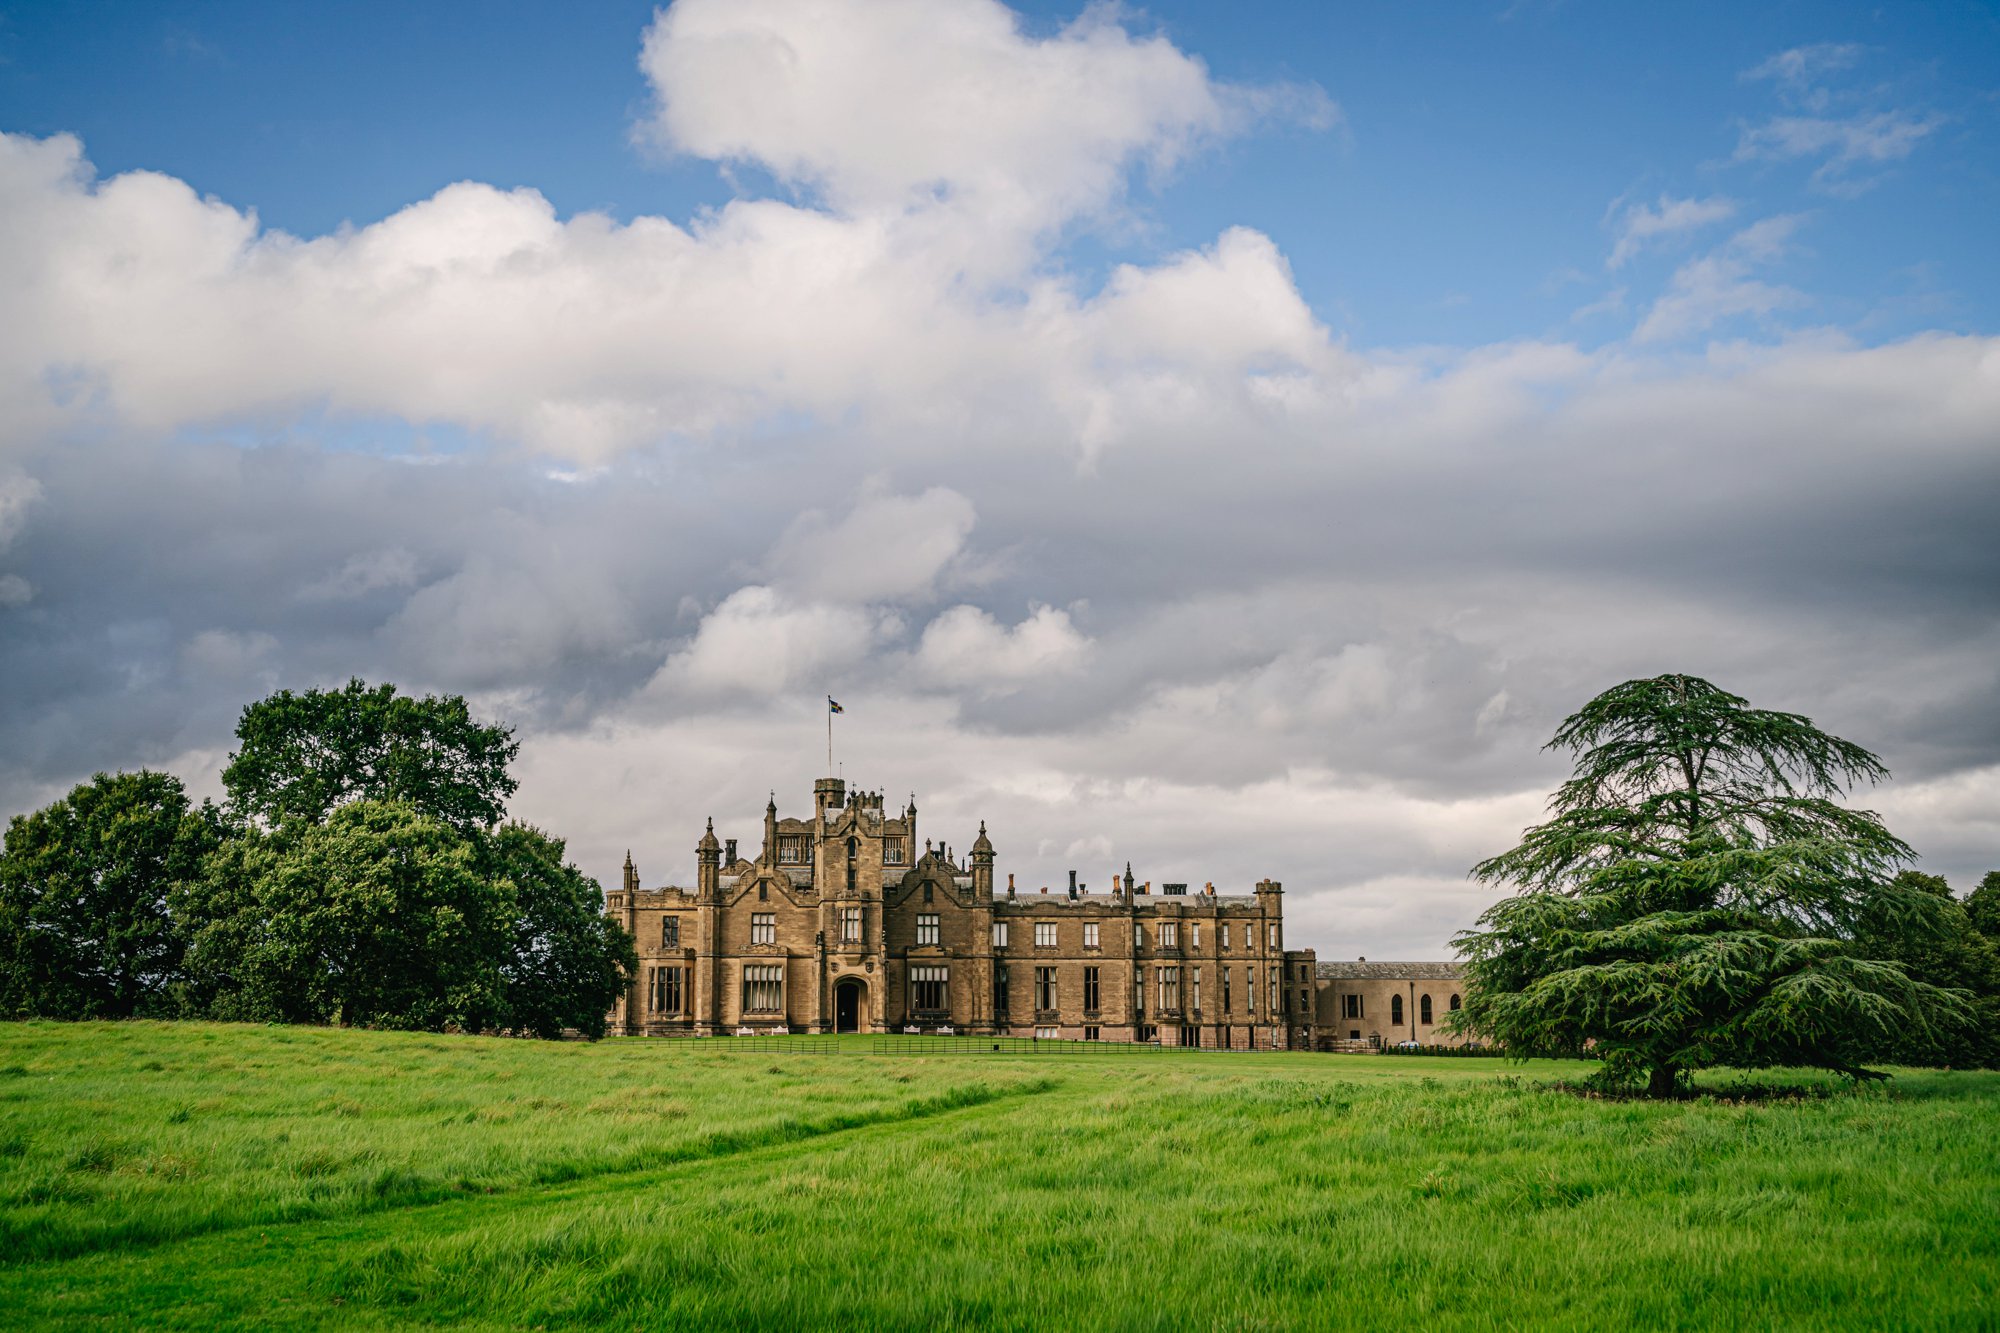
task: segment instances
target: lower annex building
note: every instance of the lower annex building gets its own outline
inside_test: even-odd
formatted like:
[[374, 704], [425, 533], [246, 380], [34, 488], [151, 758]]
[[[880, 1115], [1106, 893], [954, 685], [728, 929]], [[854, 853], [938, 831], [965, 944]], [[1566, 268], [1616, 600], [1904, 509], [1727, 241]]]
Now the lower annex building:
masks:
[[754, 857], [739, 856], [735, 839], [717, 842], [712, 819], [697, 846], [695, 885], [644, 888], [628, 853], [621, 888], [606, 895], [607, 909], [637, 940], [640, 966], [630, 990], [611, 1012], [612, 1030], [635, 1035], [939, 1031], [1261, 1049], [1314, 1047], [1321, 988], [1314, 951], [1285, 949], [1282, 885], [1265, 879], [1244, 895], [1135, 883], [1130, 866], [1105, 892], [1072, 882], [1063, 891], [1026, 894], [995, 884], [995, 850], [982, 825], [966, 857], [927, 837], [920, 846], [915, 798], [898, 814], [887, 813], [880, 792], [848, 791], [843, 779], [818, 779], [810, 819], [779, 818], [774, 796], [764, 811], [762, 844]]

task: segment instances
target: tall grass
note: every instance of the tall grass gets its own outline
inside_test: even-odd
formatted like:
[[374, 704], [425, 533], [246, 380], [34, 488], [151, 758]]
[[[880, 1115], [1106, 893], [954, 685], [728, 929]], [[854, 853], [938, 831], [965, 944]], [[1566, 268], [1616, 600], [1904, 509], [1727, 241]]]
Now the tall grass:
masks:
[[1579, 1067], [1356, 1056], [1129, 1057], [1057, 1064], [1028, 1057], [893, 1059], [634, 1042], [579, 1046], [259, 1028], [31, 1025], [0, 1029], [0, 1189], [6, 1190], [0, 1304], [35, 1322], [129, 1320], [158, 1325], [445, 1323], [481, 1326], [878, 1327], [1320, 1328], [1417, 1319], [1438, 1327], [1990, 1327], [2000, 1263], [2000, 1076], [1907, 1074], [1890, 1087], [1796, 1101], [1603, 1102], [1548, 1089]]

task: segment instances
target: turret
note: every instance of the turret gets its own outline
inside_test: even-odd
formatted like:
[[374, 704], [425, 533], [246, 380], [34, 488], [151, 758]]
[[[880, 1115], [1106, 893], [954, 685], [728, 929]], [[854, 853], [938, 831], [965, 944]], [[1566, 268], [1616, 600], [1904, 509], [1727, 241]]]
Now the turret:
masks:
[[1135, 881], [1131, 864], [1128, 859], [1123, 877], [1123, 885], [1125, 893], [1128, 897], [1132, 894]]
[[623, 866], [622, 886], [628, 895], [636, 893], [639, 887], [638, 875], [629, 848]]
[[720, 895], [720, 879], [719, 872], [720, 846], [714, 834], [712, 816], [707, 822], [706, 830], [697, 847], [698, 859], [698, 894], [703, 898], [712, 900]]
[[1258, 941], [1258, 947], [1275, 951], [1282, 949], [1282, 930], [1277, 940], [1272, 939], [1271, 926], [1280, 926], [1282, 915], [1282, 884], [1277, 881], [1267, 879], [1256, 882], [1254, 891], [1265, 925], [1265, 939]]
[[815, 785], [815, 811], [822, 816], [838, 813], [844, 804], [845, 794], [844, 780], [836, 777], [817, 779]]
[[974, 895], [976, 900], [990, 900], [993, 892], [994, 849], [987, 835], [985, 824], [982, 819], [977, 838], [971, 850], [971, 864]]
[[906, 824], [905, 833], [913, 853], [917, 834], [917, 806], [912, 792], [904, 814]]

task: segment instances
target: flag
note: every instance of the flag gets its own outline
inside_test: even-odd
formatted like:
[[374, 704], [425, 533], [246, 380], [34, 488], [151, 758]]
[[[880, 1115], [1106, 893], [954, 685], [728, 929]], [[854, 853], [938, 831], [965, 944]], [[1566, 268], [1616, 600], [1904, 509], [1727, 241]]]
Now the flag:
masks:
[[844, 712], [843, 707], [829, 695], [827, 699], [830, 714], [838, 714]]

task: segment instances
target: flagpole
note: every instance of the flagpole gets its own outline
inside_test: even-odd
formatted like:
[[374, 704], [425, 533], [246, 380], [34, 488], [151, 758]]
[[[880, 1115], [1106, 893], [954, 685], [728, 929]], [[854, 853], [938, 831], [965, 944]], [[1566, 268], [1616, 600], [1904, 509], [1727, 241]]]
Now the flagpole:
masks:
[[832, 777], [834, 771], [833, 767], [832, 724], [833, 712], [830, 701], [827, 710], [827, 729], [828, 761], [827, 776]]

